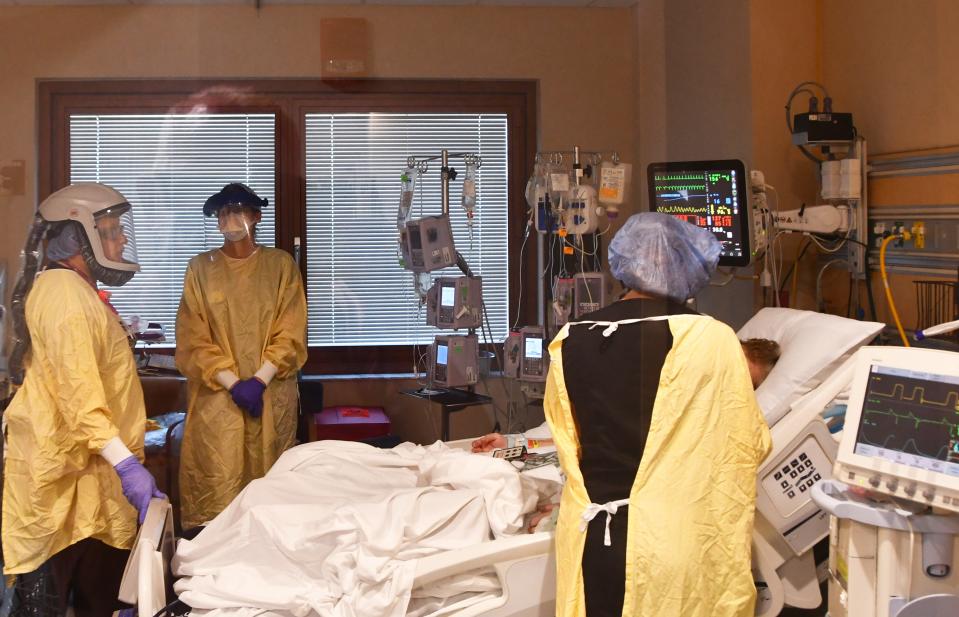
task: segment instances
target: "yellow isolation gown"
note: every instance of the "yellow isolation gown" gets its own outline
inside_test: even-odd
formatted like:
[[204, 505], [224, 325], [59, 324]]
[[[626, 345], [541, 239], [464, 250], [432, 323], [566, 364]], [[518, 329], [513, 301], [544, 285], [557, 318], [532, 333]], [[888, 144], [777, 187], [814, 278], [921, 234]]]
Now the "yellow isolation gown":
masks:
[[[242, 260], [229, 257], [218, 249], [197, 255], [189, 262], [176, 324], [176, 366], [188, 379], [188, 410], [179, 471], [182, 527], [189, 528], [204, 524], [219, 514], [250, 481], [263, 476], [282, 453], [294, 444], [298, 409], [297, 372], [306, 361], [306, 303], [300, 275], [294, 260], [282, 250], [260, 246], [252, 255]], [[220, 371], [231, 371], [242, 380], [251, 378], [267, 360], [278, 369], [265, 391], [262, 417], [255, 420], [234, 404], [231, 395], [215, 378]]]
[[[674, 315], [667, 319], [674, 340], [662, 369], [646, 444], [629, 498], [623, 616], [636, 617], [752, 617], [756, 594], [749, 567], [757, 469], [772, 447], [769, 432], [753, 393], [746, 361], [735, 333], [727, 326], [704, 315]], [[563, 342], [570, 328], [590, 328], [568, 323], [550, 344], [551, 361], [544, 406], [566, 478], [556, 530], [557, 581], [556, 617], [585, 617], [582, 567], [585, 533], [580, 529], [581, 515], [590, 503], [579, 466], [580, 444], [565, 380], [577, 378], [563, 373]], [[610, 336], [629, 336], [629, 326], [622, 326]], [[602, 336], [607, 324], [593, 328], [593, 336]], [[587, 413], [579, 421], [588, 421]]]
[[41, 272], [27, 299], [25, 311], [32, 342], [23, 384], [4, 413], [7, 423], [2, 535], [5, 574], [30, 573], [62, 549], [89, 537], [116, 548], [130, 549], [136, 534], [137, 513], [123, 495], [120, 480], [112, 466], [99, 454], [108, 441], [117, 436], [142, 462], [145, 416], [143, 394], [126, 333], [115, 313], [99, 298], [95, 289], [76, 273], [65, 268]]

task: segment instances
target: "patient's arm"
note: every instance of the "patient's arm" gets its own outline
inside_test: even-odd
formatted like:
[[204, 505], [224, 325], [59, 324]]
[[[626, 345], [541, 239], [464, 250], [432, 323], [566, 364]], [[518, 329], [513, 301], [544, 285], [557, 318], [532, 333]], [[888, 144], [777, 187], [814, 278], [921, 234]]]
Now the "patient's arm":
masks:
[[473, 453], [488, 452], [497, 449], [505, 448], [507, 443], [507, 438], [499, 433], [493, 433], [482, 436], [471, 443]]
[[[503, 435], [498, 433], [490, 433], [479, 438], [473, 441], [471, 445], [473, 453], [489, 452], [496, 449], [511, 447], [510, 436]], [[553, 439], [536, 439], [526, 438], [520, 435], [514, 435], [514, 439], [518, 437], [521, 440], [514, 445], [523, 445], [530, 449], [554, 445]]]

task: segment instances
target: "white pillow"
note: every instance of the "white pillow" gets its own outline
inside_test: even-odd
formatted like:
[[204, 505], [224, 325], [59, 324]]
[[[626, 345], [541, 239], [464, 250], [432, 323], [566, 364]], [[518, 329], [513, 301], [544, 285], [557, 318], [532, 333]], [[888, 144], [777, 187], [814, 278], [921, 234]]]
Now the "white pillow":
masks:
[[874, 338], [885, 327], [883, 323], [860, 321], [817, 312], [783, 308], [763, 308], [738, 331], [739, 339], [762, 338], [777, 341], [781, 348], [781, 357], [766, 379], [756, 391], [757, 400], [769, 425], [772, 426], [784, 416], [796, 400], [816, 387], [842, 363], [851, 353]]

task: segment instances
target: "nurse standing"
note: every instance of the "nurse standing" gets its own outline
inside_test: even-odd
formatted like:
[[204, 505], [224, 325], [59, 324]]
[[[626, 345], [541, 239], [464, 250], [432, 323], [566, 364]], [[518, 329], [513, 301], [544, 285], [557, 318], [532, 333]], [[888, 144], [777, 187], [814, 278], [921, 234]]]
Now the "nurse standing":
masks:
[[550, 345], [551, 361], [544, 407], [566, 478], [556, 532], [557, 569], [557, 616], [744, 617], [752, 616], [756, 593], [749, 568], [757, 468], [771, 448], [769, 431], [754, 398], [748, 366], [735, 333], [723, 323], [691, 312], [684, 303], [706, 285], [719, 260], [720, 244], [711, 233], [657, 212], [631, 216], [609, 245], [610, 271], [629, 291], [621, 300], [564, 327]]
[[306, 302], [299, 270], [289, 253], [255, 243], [256, 225], [267, 202], [243, 184], [231, 183], [205, 201], [204, 215], [216, 216], [225, 244], [220, 248], [197, 255], [188, 264], [176, 325], [176, 365], [188, 379], [188, 408], [180, 465], [181, 519], [184, 529], [203, 525], [219, 514], [250, 481], [263, 476], [282, 453], [294, 444], [298, 406], [297, 372], [306, 361]]

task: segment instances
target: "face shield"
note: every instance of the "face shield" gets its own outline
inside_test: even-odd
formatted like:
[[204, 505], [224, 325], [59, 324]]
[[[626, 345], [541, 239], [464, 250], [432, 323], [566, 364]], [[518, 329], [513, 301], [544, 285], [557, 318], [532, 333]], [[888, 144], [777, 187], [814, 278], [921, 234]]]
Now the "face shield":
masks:
[[129, 204], [123, 204], [105, 209], [94, 214], [94, 225], [104, 259], [101, 265], [118, 269], [125, 269], [132, 265], [138, 267], [138, 262], [135, 235], [135, 229], [132, 209]]
[[128, 282], [139, 269], [135, 242], [133, 216], [131, 206], [123, 195], [111, 187], [97, 183], [77, 183], [64, 188], [51, 195], [39, 206], [39, 214], [46, 223], [55, 223], [63, 221], [75, 221], [82, 226], [85, 238], [80, 247], [80, 253], [95, 279], [109, 286], [120, 286]]
[[219, 230], [224, 236], [227, 241], [236, 242], [240, 241], [253, 234], [254, 228], [256, 222], [254, 210], [242, 204], [228, 204], [222, 206], [217, 210], [218, 226]]

